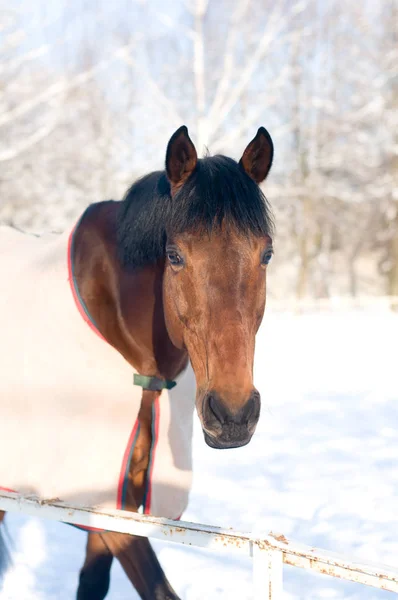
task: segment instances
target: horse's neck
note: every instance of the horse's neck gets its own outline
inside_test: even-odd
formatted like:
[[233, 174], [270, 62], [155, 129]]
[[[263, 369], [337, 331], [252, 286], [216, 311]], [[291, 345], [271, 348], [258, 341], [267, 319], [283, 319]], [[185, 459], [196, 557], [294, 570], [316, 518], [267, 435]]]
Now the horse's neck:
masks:
[[74, 262], [75, 274], [81, 297], [101, 333], [110, 344], [115, 347], [138, 372], [148, 375], [173, 379], [185, 368], [187, 357], [185, 352], [177, 349], [170, 340], [164, 319], [162, 286], [163, 278], [163, 264], [150, 265], [136, 270], [123, 269], [117, 255], [116, 228], [117, 213], [120, 206], [120, 202], [104, 202], [92, 206], [83, 218], [75, 234], [74, 251]]

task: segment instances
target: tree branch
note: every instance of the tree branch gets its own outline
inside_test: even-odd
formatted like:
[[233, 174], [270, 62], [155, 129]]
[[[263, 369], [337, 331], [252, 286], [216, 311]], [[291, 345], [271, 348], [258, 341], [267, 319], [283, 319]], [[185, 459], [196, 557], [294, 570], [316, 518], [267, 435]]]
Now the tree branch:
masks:
[[212, 104], [209, 110], [208, 120], [212, 124], [216, 115], [220, 110], [230, 86], [230, 82], [235, 63], [234, 58], [234, 48], [238, 32], [243, 18], [249, 6], [250, 0], [240, 0], [231, 17], [227, 39], [224, 52], [224, 61], [222, 75], [218, 85], [216, 91]]
[[173, 120], [173, 121], [182, 123], [183, 120], [175, 108], [174, 104], [166, 95], [160, 87], [146, 70], [141, 67], [131, 56], [127, 49], [120, 49], [117, 56], [143, 77], [153, 92], [159, 103], [166, 109], [167, 113], [166, 118]]
[[[240, 99], [242, 95], [245, 91], [255, 71], [266, 54], [272, 41], [276, 38], [288, 21], [288, 17], [281, 14], [278, 10], [279, 6], [275, 6], [269, 18], [261, 36], [254, 54], [249, 57], [242, 71], [238, 82], [229, 95], [227, 101], [221, 105], [218, 111], [213, 114], [213, 133], [215, 133]], [[300, 0], [291, 7], [291, 15], [295, 11], [297, 6], [304, 3]]]
[[43, 92], [31, 99], [21, 103], [13, 109], [4, 112], [0, 114], [0, 127], [10, 123], [23, 116], [37, 106], [54, 98], [68, 91], [85, 83], [91, 79], [102, 69], [107, 66], [119, 55], [120, 51], [131, 47], [132, 43], [118, 49], [108, 58], [101, 61], [91, 68], [77, 75], [68, 82], [65, 78], [52, 85]]
[[1, 153], [0, 154], [0, 162], [5, 162], [14, 159], [18, 156], [50, 135], [51, 135], [57, 126], [58, 122], [57, 118], [52, 121], [54, 122], [42, 127], [29, 137], [22, 143], [11, 148]]

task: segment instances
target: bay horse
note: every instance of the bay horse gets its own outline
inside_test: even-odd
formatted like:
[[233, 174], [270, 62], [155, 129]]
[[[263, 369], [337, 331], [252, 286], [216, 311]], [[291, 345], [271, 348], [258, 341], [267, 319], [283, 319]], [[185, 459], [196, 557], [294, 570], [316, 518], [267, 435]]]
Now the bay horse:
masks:
[[[81, 352], [86, 340], [84, 332], [74, 337], [72, 324], [68, 360], [61, 361], [64, 379], [53, 379], [52, 371], [41, 377], [37, 393], [55, 393], [53, 381], [66, 386], [78, 385], [83, 367], [100, 380], [95, 392], [100, 394], [108, 364], [111, 374], [113, 357], [122, 358], [141, 390], [137, 424], [121, 488], [125, 509], [135, 511], [145, 505], [156, 429], [154, 408], [164, 390], [178, 389], [180, 378], [190, 366], [197, 382], [186, 404], [196, 409], [207, 445], [215, 449], [237, 448], [249, 444], [260, 416], [260, 396], [253, 384], [255, 337], [263, 317], [266, 299], [266, 268], [271, 258], [273, 222], [270, 207], [259, 186], [268, 175], [273, 159], [273, 143], [267, 130], [261, 126], [238, 162], [223, 155], [199, 157], [184, 125], [170, 138], [166, 151], [165, 170], [151, 173], [134, 183], [121, 201], [107, 201], [91, 204], [82, 216], [69, 239], [70, 274], [74, 296], [84, 319], [106, 344], [98, 343], [101, 359], [83, 362]], [[117, 558], [142, 599], [172, 600], [178, 598], [163, 571], [147, 538], [102, 531], [89, 531], [85, 562], [80, 572], [77, 600], [102, 600], [108, 592], [112, 559]], [[58, 346], [62, 349], [69, 325], [61, 322], [59, 307], [48, 302], [39, 330], [50, 346], [44, 349], [40, 334], [9, 340], [1, 346], [5, 379], [11, 388], [9, 410], [19, 403], [19, 382], [9, 374], [13, 349], [21, 350], [21, 344], [37, 343], [37, 351], [24, 366], [34, 383], [37, 372], [50, 365]], [[46, 298], [51, 286], [64, 286], [66, 277], [55, 277], [57, 251], [45, 254], [45, 263], [53, 278], [42, 284]], [[171, 403], [170, 429], [177, 420], [187, 431], [185, 437], [191, 442], [189, 412], [176, 414], [185, 406]], [[18, 284], [31, 275], [12, 261], [11, 274]], [[70, 397], [68, 424], [75, 424], [74, 411], [82, 409]], [[16, 298], [28, 310], [35, 310], [35, 297]], [[29, 404], [32, 428], [41, 418]], [[24, 245], [6, 231], [6, 235], [19, 248]], [[113, 379], [114, 395], [116, 412], [118, 381]], [[8, 329], [8, 322], [3, 318], [0, 330]], [[184, 449], [173, 461], [184, 460]], [[32, 241], [30, 247], [33, 255], [38, 246]], [[5, 460], [0, 448], [0, 467]], [[123, 375], [128, 371], [118, 363]], [[45, 318], [49, 321], [47, 339]], [[24, 461], [34, 463], [28, 454]], [[71, 363], [76, 372], [67, 371]], [[86, 344], [94, 344], [94, 335]]]

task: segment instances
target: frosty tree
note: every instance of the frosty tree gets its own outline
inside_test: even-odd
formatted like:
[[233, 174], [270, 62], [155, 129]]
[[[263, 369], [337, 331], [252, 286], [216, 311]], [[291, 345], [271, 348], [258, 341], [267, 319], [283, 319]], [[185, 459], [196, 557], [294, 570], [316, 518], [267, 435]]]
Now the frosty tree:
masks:
[[15, 5], [1, 4], [0, 168], [0, 219], [31, 229], [66, 228], [89, 202], [121, 197], [135, 177], [163, 165], [165, 145], [173, 130], [185, 122], [200, 152], [224, 152], [237, 158], [259, 125], [266, 125], [274, 139], [276, 151], [274, 167], [264, 189], [275, 210], [277, 229], [270, 295], [319, 296], [368, 293], [398, 294], [397, 123], [397, 0], [372, 3], [347, 3], [342, 0], [333, 0], [323, 5], [312, 0], [178, 0], [164, 10], [156, 0], [118, 0], [112, 3], [90, 1], [81, 6], [60, 2], [55, 6], [23, 0]]

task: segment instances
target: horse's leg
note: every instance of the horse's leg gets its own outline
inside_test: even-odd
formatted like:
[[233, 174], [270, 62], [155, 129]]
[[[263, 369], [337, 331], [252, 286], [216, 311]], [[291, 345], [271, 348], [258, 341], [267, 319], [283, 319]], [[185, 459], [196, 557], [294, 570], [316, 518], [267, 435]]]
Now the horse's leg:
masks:
[[103, 600], [108, 592], [110, 581], [110, 572], [113, 556], [98, 533], [89, 533], [87, 541], [85, 562], [80, 572], [77, 596], [77, 600]]
[[77, 596], [77, 600], [104, 600], [109, 587], [111, 564], [114, 556], [119, 560], [127, 576], [143, 600], [178, 600], [178, 597], [169, 583], [147, 538], [107, 532], [105, 533], [90, 533], [88, 537], [86, 559], [80, 574], [79, 585]]
[[[148, 539], [140, 536], [133, 536], [111, 532], [103, 532], [101, 536], [109, 549], [120, 562], [127, 576], [132, 583], [143, 600], [178, 600], [178, 597], [168, 581]], [[143, 501], [152, 437], [152, 405], [156, 395], [152, 392], [144, 391], [139, 417], [140, 423], [140, 433], [134, 451], [129, 476], [130, 483], [127, 493], [127, 503], [128, 509], [136, 512], [137, 508]]]
[[127, 576], [136, 589], [142, 600], [178, 600], [179, 598], [168, 581], [148, 539], [143, 537], [122, 534], [110, 532], [100, 534], [101, 535], [112, 554], [119, 560]]
[[[99, 534], [89, 534], [85, 564], [81, 571], [77, 600], [103, 600], [109, 585], [109, 575], [113, 556], [117, 557], [131, 582], [143, 600], [179, 600], [169, 583], [147, 538], [109, 532]], [[134, 449], [129, 476], [129, 485], [126, 509], [136, 512], [143, 501], [152, 437], [152, 406], [157, 394], [149, 391], [144, 391], [139, 416], [140, 432]], [[96, 582], [107, 582], [103, 587], [104, 593], [100, 596]], [[97, 535], [102, 539], [102, 547], [98, 540]], [[97, 595], [93, 595], [95, 588]]]
[[[132, 583], [143, 600], [178, 600], [178, 597], [168, 581], [148, 539], [140, 536], [133, 536], [111, 532], [103, 532], [101, 536], [109, 549], [120, 562], [127, 576]], [[143, 501], [152, 440], [152, 406], [157, 394], [149, 391], [144, 391], [139, 415], [140, 433], [133, 454], [129, 476], [129, 486], [127, 492], [127, 508], [135, 513]]]

